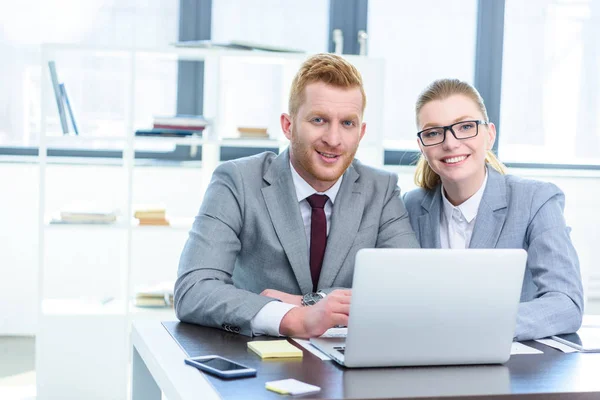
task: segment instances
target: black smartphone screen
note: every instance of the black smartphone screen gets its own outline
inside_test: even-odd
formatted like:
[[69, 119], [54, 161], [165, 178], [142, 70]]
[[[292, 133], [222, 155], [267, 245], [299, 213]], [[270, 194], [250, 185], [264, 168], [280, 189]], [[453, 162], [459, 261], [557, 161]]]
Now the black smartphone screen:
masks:
[[230, 371], [235, 370], [246, 369], [246, 367], [241, 365], [224, 360], [220, 358], [214, 358], [206, 360], [194, 360], [197, 362], [215, 369], [223, 371]]

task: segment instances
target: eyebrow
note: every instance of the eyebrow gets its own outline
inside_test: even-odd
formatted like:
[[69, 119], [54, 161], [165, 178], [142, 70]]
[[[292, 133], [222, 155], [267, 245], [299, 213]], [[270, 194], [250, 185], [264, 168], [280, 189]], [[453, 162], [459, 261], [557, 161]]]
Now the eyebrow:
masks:
[[[329, 113], [327, 111], [314, 109], [316, 110], [312, 110], [307, 114], [309, 119], [316, 115], [321, 116], [328, 116]], [[358, 113], [353, 113], [345, 115], [339, 119], [343, 120], [360, 120], [360, 117]]]
[[[457, 118], [452, 121], [449, 125], [465, 120], [477, 120], [479, 119], [468, 115], [464, 115], [462, 116]], [[422, 130], [434, 127], [440, 127], [445, 125], [429, 123], [422, 127]]]

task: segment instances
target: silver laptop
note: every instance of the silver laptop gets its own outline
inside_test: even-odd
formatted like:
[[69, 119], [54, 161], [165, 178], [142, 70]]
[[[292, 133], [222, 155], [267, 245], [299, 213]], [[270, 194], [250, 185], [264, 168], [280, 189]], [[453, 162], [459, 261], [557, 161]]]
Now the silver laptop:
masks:
[[509, 360], [527, 255], [523, 249], [361, 249], [356, 256], [347, 338], [313, 338], [310, 343], [342, 365], [349, 367], [371, 367], [482, 364], [504, 363]]

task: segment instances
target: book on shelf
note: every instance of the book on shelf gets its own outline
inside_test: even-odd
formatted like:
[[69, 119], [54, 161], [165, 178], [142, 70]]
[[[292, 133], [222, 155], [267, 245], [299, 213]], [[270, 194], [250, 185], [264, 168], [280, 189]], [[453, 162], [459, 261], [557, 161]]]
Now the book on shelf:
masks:
[[60, 123], [64, 135], [69, 133], [68, 125], [65, 108], [64, 101], [56, 69], [56, 65], [54, 61], [49, 61], [48, 64], [50, 75], [51, 80], [59, 115]]
[[210, 121], [206, 119], [201, 115], [178, 114], [171, 116], [154, 116], [153, 121], [154, 126], [169, 126], [184, 127], [203, 128], [210, 124]]
[[169, 226], [170, 224], [166, 216], [166, 209], [161, 206], [135, 206], [134, 218], [138, 219], [140, 225], [148, 226], [152, 225], [157, 226]]
[[117, 216], [108, 217], [110, 216], [102, 217], [65, 217], [55, 216], [50, 220], [50, 224], [66, 224], [64, 225], [71, 224], [111, 224], [117, 221]]
[[210, 40], [189, 40], [187, 41], [179, 41], [172, 44], [173, 46], [183, 48], [200, 48], [223, 49], [235, 50], [258, 51], [285, 53], [306, 53], [306, 51], [300, 49], [278, 46], [266, 45], [268, 44], [238, 40], [234, 40], [227, 42], [217, 42]]
[[140, 226], [170, 226], [170, 221], [165, 218], [138, 218], [138, 222]]
[[166, 124], [161, 124], [153, 123], [153, 130], [166, 131], [188, 132], [190, 134], [201, 134], [205, 127], [205, 126], [180, 125]]
[[109, 224], [117, 221], [118, 214], [118, 210], [110, 209], [105, 210], [100, 208], [96, 208], [85, 206], [73, 206], [75, 207], [66, 208], [60, 211], [58, 215], [52, 218], [50, 222], [52, 224]]
[[192, 130], [172, 129], [154, 128], [152, 129], [147, 129], [137, 130], [135, 133], [136, 136], [147, 137], [179, 137], [202, 136], [202, 130]]
[[259, 127], [238, 127], [238, 131], [240, 135], [240, 138], [266, 139], [270, 138], [268, 133], [267, 128]]
[[143, 287], [135, 291], [133, 300], [133, 304], [138, 307], [173, 307], [174, 287], [174, 282], [170, 281], [165, 281], [153, 286]]
[[79, 131], [76, 122], [73, 110], [67, 93], [65, 84], [64, 83], [60, 83], [59, 87], [60, 86], [62, 98], [65, 104], [66, 110], [68, 112], [69, 116], [69, 120], [71, 121], [71, 125], [75, 134], [75, 135], [79, 135]]

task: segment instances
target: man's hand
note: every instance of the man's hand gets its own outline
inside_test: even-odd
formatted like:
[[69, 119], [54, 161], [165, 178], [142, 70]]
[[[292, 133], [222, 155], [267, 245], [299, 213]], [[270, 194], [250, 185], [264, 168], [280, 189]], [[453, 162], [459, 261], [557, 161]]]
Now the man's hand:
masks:
[[282, 335], [299, 338], [308, 338], [321, 336], [327, 330], [338, 325], [347, 327], [350, 307], [351, 293], [351, 289], [342, 289], [333, 291], [322, 300], [311, 306], [293, 308], [282, 319], [279, 330]]
[[292, 304], [297, 306], [301, 306], [302, 296], [298, 295], [292, 295], [287, 293], [272, 289], [265, 289], [260, 295], [277, 299], [285, 303]]

